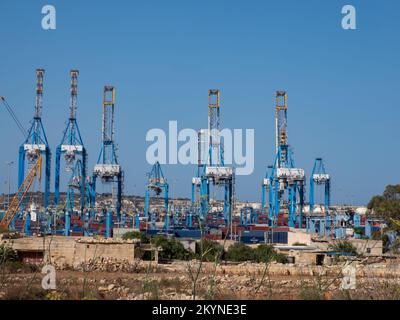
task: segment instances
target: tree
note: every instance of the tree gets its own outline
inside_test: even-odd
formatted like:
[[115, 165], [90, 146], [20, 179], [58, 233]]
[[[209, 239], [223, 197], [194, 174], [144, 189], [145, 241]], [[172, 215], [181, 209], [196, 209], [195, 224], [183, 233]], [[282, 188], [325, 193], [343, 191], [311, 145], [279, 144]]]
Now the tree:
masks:
[[390, 230], [400, 231], [400, 185], [387, 185], [382, 195], [373, 196], [367, 206], [372, 213], [386, 221]]
[[182, 243], [178, 241], [173, 238], [169, 239], [163, 236], [156, 236], [151, 239], [151, 243], [156, 246], [162, 248], [162, 251], [160, 253], [160, 258], [167, 259], [188, 260], [192, 258], [192, 253], [185, 249]]

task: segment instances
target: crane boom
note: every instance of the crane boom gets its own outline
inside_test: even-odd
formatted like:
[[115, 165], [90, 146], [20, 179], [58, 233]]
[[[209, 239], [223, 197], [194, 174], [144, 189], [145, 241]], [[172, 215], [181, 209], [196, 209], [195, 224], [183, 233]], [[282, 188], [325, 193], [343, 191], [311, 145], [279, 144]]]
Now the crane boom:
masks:
[[39, 156], [37, 160], [26, 177], [25, 178], [18, 191], [14, 196], [3, 218], [0, 223], [1, 226], [7, 229], [14, 218], [26, 194], [29, 190], [36, 176], [38, 176], [39, 182], [41, 178], [42, 168], [42, 156]]
[[2, 101], [6, 109], [18, 127], [24, 137], [28, 136], [27, 135], [27, 131], [26, 130], [19, 120], [11, 107], [3, 96], [0, 96], [0, 101]]

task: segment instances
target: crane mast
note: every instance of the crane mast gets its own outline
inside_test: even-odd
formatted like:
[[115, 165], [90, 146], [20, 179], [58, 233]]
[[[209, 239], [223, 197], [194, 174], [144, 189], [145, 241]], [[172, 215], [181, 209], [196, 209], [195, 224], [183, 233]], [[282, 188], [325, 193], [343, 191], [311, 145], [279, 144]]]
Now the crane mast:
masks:
[[202, 167], [202, 171], [200, 179], [200, 218], [204, 219], [209, 210], [210, 192], [210, 184], [214, 187], [222, 187], [224, 190], [224, 205], [223, 212], [225, 223], [227, 224], [231, 222], [233, 198], [233, 194], [234, 172], [232, 167], [225, 166], [224, 157], [224, 151], [220, 137], [220, 91], [217, 89], [209, 89], [208, 94], [208, 159]]
[[288, 142], [287, 127], [287, 95], [286, 91], [276, 91], [275, 100], [275, 158], [273, 167], [268, 169], [262, 185], [262, 210], [265, 210], [265, 194], [267, 190], [269, 194], [268, 211], [269, 224], [273, 227], [277, 225], [278, 216], [280, 212], [284, 194], [286, 190], [288, 198], [287, 200], [288, 210], [288, 223], [289, 227], [297, 227], [302, 228], [303, 224], [303, 219], [302, 214], [304, 202], [305, 184], [305, 176], [304, 169], [296, 168], [292, 149]]
[[[115, 98], [115, 88], [112, 86], [104, 86], [103, 97], [102, 128], [102, 145], [98, 159], [93, 171], [92, 182], [92, 194], [95, 198], [96, 178], [100, 177], [103, 183], [108, 184], [112, 183], [117, 185], [117, 193], [116, 202], [114, 205], [119, 218], [120, 214], [122, 201], [123, 175], [123, 171], [118, 162], [117, 151], [114, 134], [114, 120]], [[93, 203], [96, 201], [93, 198]]]
[[[82, 139], [76, 118], [78, 89], [78, 80], [79, 70], [70, 70], [70, 98], [69, 115], [66, 129], [65, 129], [60, 143], [56, 149], [55, 182], [55, 190], [54, 203], [56, 207], [59, 206], [60, 196], [61, 159], [61, 155], [64, 155], [64, 159], [65, 171], [70, 172], [77, 176], [75, 178], [71, 177], [70, 179], [81, 179], [80, 194], [80, 213], [84, 210], [86, 202], [87, 174], [87, 152]], [[70, 190], [70, 186], [68, 185], [67, 194], [73, 198], [66, 199], [70, 204], [74, 202], [73, 196], [74, 194], [73, 190]], [[79, 170], [76, 169], [76, 164], [79, 159]], [[68, 206], [68, 209], [73, 210], [73, 207]]]
[[19, 162], [18, 185], [20, 187], [24, 181], [25, 175], [25, 169], [27, 165], [32, 166], [41, 154], [45, 156], [45, 179], [44, 202], [44, 207], [47, 208], [50, 203], [50, 182], [51, 152], [42, 122], [43, 96], [43, 82], [45, 70], [43, 69], [36, 69], [36, 94], [34, 115], [31, 126], [25, 140], [19, 149]]

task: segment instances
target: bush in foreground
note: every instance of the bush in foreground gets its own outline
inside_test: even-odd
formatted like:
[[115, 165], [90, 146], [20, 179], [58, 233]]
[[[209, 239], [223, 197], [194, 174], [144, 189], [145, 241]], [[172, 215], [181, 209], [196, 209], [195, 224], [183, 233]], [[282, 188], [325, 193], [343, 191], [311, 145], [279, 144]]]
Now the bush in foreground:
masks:
[[159, 254], [160, 259], [167, 259], [188, 260], [193, 257], [193, 254], [184, 248], [183, 244], [173, 238], [170, 239], [162, 236], [158, 236], [151, 238], [151, 243], [156, 246], [162, 248], [162, 250]]
[[0, 246], [0, 266], [10, 262], [14, 262], [18, 260], [18, 257], [16, 252], [10, 247], [3, 244], [1, 245]]
[[215, 241], [210, 240], [206, 239], [202, 239], [200, 242], [196, 242], [196, 258], [200, 260], [203, 255], [203, 261], [215, 261], [215, 257], [222, 259], [223, 259], [224, 255], [224, 251], [223, 246], [218, 243]]
[[262, 244], [258, 246], [254, 249], [242, 243], [236, 243], [229, 248], [226, 254], [226, 260], [230, 261], [239, 262], [247, 261], [268, 263], [274, 261], [281, 263], [286, 263], [286, 256], [283, 254], [277, 253], [275, 249], [270, 245]]
[[250, 247], [242, 243], [236, 243], [231, 246], [228, 249], [226, 254], [225, 259], [229, 261], [239, 262], [248, 261], [255, 261], [256, 259], [255, 250], [254, 250]]

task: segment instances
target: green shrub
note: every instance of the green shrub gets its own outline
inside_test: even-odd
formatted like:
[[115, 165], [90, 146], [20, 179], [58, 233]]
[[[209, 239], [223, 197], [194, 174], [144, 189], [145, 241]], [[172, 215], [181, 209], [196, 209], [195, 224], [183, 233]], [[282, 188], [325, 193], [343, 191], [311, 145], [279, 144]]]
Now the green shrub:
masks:
[[248, 261], [254, 261], [256, 260], [255, 251], [250, 247], [242, 243], [236, 243], [229, 247], [229, 248], [226, 254], [226, 260], [237, 262]]
[[353, 244], [346, 240], [339, 240], [334, 243], [329, 245], [329, 248], [334, 251], [338, 252], [343, 253], [357, 254], [357, 250], [354, 246]]
[[258, 262], [264, 262], [266, 263], [275, 260], [276, 252], [272, 246], [263, 244], [264, 245], [259, 245], [255, 250], [254, 248], [255, 260]]
[[0, 265], [18, 260], [17, 252], [10, 247], [3, 244], [1, 245], [0, 246]]
[[129, 232], [125, 232], [127, 233], [123, 234], [122, 239], [127, 240], [140, 239], [141, 243], [150, 243], [150, 238], [143, 232], [135, 231], [131, 231]]
[[362, 236], [366, 235], [365, 234], [365, 228], [363, 227], [353, 227], [354, 233], [358, 234]]
[[275, 253], [274, 257], [274, 261], [278, 262], [276, 263], [280, 263], [284, 264], [288, 262], [287, 256], [285, 254], [279, 253]]
[[226, 254], [225, 259], [229, 261], [233, 261], [238, 262], [247, 261], [267, 263], [274, 261], [281, 263], [286, 263], [287, 261], [286, 255], [279, 253], [270, 245], [262, 244], [253, 249], [249, 246], [242, 243], [236, 243], [229, 248]]
[[224, 255], [224, 251], [223, 246], [216, 242], [211, 240], [206, 239], [202, 239], [200, 242], [196, 242], [196, 255], [197, 259], [200, 259], [204, 252], [203, 260], [206, 261], [215, 261], [215, 258], [218, 257], [223, 260]]
[[267, 263], [273, 261], [275, 261], [279, 263], [286, 263], [287, 259], [286, 255], [276, 252], [276, 250], [271, 245], [261, 244], [263, 245], [259, 245], [255, 250], [254, 248], [255, 256], [255, 260], [258, 262], [262, 262]]
[[159, 254], [160, 259], [169, 259], [188, 260], [192, 258], [193, 254], [184, 248], [183, 244], [173, 238], [169, 239], [163, 236], [156, 236], [151, 239], [151, 243], [156, 246], [162, 248], [162, 250]]

